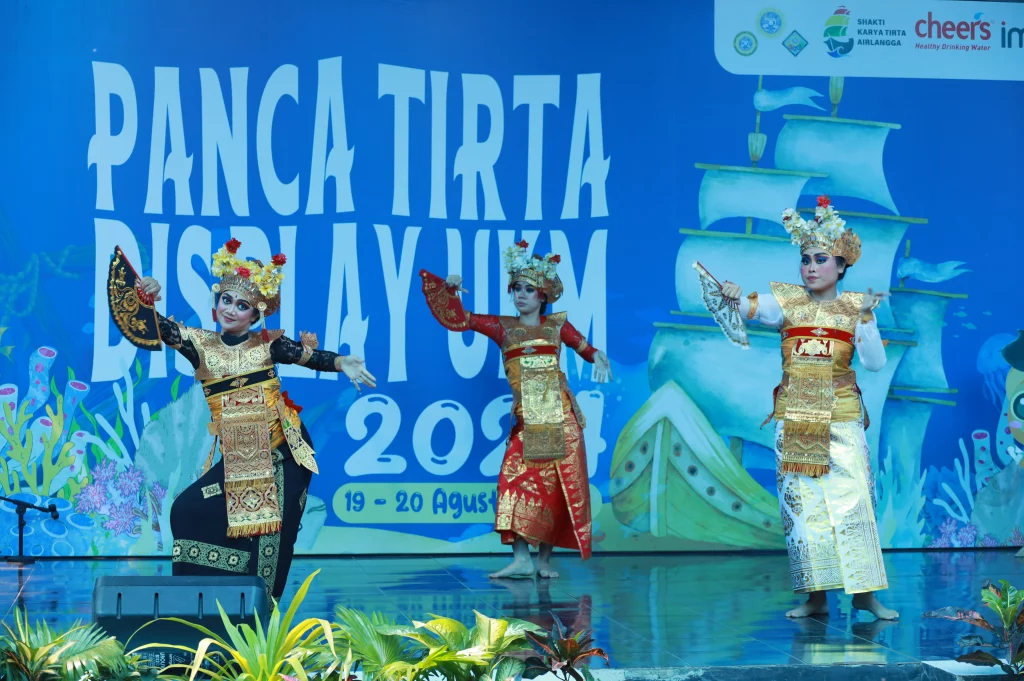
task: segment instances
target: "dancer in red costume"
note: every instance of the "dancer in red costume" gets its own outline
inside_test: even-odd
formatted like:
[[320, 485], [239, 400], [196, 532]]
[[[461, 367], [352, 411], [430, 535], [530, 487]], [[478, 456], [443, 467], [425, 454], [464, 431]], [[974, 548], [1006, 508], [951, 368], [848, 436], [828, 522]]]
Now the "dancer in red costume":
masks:
[[[550, 563], [553, 547], [577, 549], [585, 560], [591, 555], [592, 529], [588, 473], [583, 435], [584, 419], [559, 363], [563, 343], [594, 365], [592, 376], [597, 383], [612, 378], [607, 355], [591, 346], [567, 320], [564, 312], [545, 315], [546, 308], [560, 297], [564, 288], [556, 273], [559, 256], [550, 254], [544, 258], [527, 253], [528, 244], [522, 241], [506, 250], [505, 262], [509, 277], [508, 287], [519, 313], [517, 317], [471, 314], [463, 309], [460, 297], [462, 278], [453, 274], [446, 281], [422, 270], [423, 290], [432, 313], [445, 328], [454, 331], [476, 331], [494, 340], [502, 350], [505, 371], [513, 394], [512, 425], [498, 481], [498, 505], [495, 529], [505, 543], [513, 546], [514, 561], [506, 568], [493, 574], [491, 578], [558, 578]], [[531, 559], [529, 545], [539, 546], [539, 560], [536, 567]]]

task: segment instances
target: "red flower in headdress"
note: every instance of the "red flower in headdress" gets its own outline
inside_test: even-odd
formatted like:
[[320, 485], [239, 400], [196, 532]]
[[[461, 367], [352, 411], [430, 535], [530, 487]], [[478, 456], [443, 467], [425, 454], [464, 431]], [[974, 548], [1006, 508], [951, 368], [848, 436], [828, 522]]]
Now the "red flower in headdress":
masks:
[[822, 195], [817, 198], [817, 203], [818, 207], [827, 208], [830, 204], [830, 198], [826, 195]]
[[524, 249], [528, 248], [529, 244], [524, 240], [521, 241], [515, 244], [517, 246], [520, 248]]
[[283, 266], [287, 261], [286, 257], [282, 252], [273, 256], [272, 260], [273, 264], [279, 266]]
[[242, 266], [236, 267], [236, 273], [242, 277], [249, 278], [251, 274], [251, 270]]
[[556, 254], [550, 257], [549, 260], [557, 264], [560, 263], [560, 255]]
[[241, 246], [241, 242], [234, 238], [233, 238], [226, 242], [225, 247], [229, 252], [233, 254], [237, 253], [238, 248]]

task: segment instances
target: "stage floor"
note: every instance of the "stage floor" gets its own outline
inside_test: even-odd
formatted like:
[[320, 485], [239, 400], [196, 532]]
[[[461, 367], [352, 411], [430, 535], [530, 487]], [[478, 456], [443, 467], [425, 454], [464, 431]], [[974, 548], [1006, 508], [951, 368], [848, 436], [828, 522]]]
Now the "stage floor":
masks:
[[[286, 601], [309, 573], [321, 569], [300, 614], [329, 618], [337, 605], [384, 613], [399, 620], [426, 619], [429, 612], [471, 623], [474, 609], [493, 617], [517, 617], [549, 626], [551, 610], [570, 626], [594, 629], [597, 643], [610, 654], [610, 668], [738, 667], [748, 665], [918, 665], [922, 661], [951, 659], [964, 652], [954, 646], [960, 635], [981, 632], [953, 622], [922, 619], [922, 612], [949, 605], [979, 610], [993, 622], [993, 613], [981, 607], [980, 588], [984, 579], [1004, 579], [1024, 589], [1024, 559], [1016, 558], [1013, 551], [992, 550], [971, 552], [902, 552], [885, 554], [890, 589], [880, 595], [885, 603], [902, 613], [899, 623], [879, 623], [866, 614], [851, 613], [849, 595], [829, 595], [833, 614], [828, 618], [791, 621], [783, 613], [801, 600], [790, 591], [787, 557], [779, 554], [597, 556], [584, 564], [574, 557], [557, 557], [562, 579], [551, 581], [490, 581], [486, 574], [506, 564], [506, 556], [468, 557], [298, 557], [293, 565]], [[8, 622], [19, 596], [31, 615], [59, 627], [90, 618], [93, 581], [103, 575], [170, 574], [170, 561], [147, 559], [45, 561], [23, 568], [21, 593], [16, 567], [0, 564], [0, 597]]]

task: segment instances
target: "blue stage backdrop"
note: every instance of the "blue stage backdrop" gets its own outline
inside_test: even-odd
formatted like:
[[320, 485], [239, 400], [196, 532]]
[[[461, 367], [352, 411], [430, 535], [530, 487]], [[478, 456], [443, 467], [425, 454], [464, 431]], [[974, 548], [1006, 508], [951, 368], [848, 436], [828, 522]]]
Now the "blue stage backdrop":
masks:
[[[0, 493], [57, 504], [62, 519], [31, 518], [26, 550], [39, 555], [168, 554], [170, 501], [197, 475], [211, 447], [207, 406], [186, 362], [171, 351], [135, 351], [109, 320], [104, 277], [115, 246], [164, 286], [159, 311], [189, 325], [210, 328], [211, 253], [232, 236], [252, 258], [288, 255], [282, 310], [270, 326], [317, 333], [322, 348], [364, 356], [380, 384], [361, 394], [335, 375], [282, 366], [283, 381], [313, 435], [320, 471], [310, 488], [297, 547], [305, 553], [497, 551], [494, 488], [506, 436], [510, 399], [497, 348], [484, 338], [450, 334], [435, 323], [422, 299], [418, 270], [464, 274], [471, 311], [511, 314], [500, 252], [522, 238], [540, 253], [559, 253], [566, 295], [555, 307], [613, 360], [614, 383], [596, 386], [585, 363], [569, 351], [564, 366], [585, 414], [596, 551], [782, 548], [769, 429], [759, 430], [780, 375], [779, 335], [751, 327], [751, 350], [733, 349], [704, 312], [690, 263], [698, 259], [715, 275], [764, 292], [770, 280], [798, 281], [798, 255], [779, 224], [784, 207], [807, 208], [825, 192], [864, 241], [864, 255], [843, 285], [893, 292], [878, 314], [890, 361], [881, 373], [862, 372], [882, 543], [890, 548], [1024, 545], [1024, 476], [1019, 445], [1024, 367], [1003, 359], [1021, 324], [1015, 276], [1024, 241], [1017, 226], [1024, 146], [1021, 129], [1024, 7], [1001, 3], [848, 1], [845, 6], [803, 2], [701, 2], [476, 2], [460, 0], [308, 2], [129, 3], [106, 0], [75, 4], [8, 2], [0, 8], [3, 156], [0, 173]], [[15, 515], [3, 504], [0, 547], [15, 550]]]

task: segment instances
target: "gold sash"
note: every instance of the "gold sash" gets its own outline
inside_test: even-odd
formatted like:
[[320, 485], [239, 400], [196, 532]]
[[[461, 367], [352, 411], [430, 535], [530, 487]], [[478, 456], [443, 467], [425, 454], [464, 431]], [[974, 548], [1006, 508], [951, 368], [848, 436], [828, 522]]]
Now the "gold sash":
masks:
[[566, 457], [562, 397], [561, 374], [557, 354], [522, 356], [509, 361], [520, 363], [521, 379], [521, 395], [524, 425], [523, 434], [523, 460], [536, 462], [561, 460]]
[[782, 335], [784, 381], [778, 390], [775, 415], [785, 420], [781, 472], [801, 474], [816, 477], [829, 473], [830, 459], [831, 421], [838, 416], [841, 420], [860, 417], [861, 406], [855, 375], [850, 366], [854, 350], [852, 343], [863, 295], [846, 291], [833, 301], [813, 301], [802, 286], [771, 282], [772, 293], [785, 314]]
[[225, 474], [224, 490], [227, 502], [228, 524], [227, 536], [231, 538], [250, 537], [279, 532], [282, 526], [282, 518], [277, 499], [277, 487], [274, 475], [274, 460], [270, 434], [270, 422], [276, 415], [268, 409], [266, 393], [263, 384], [227, 392], [213, 398], [219, 400], [221, 409], [220, 420], [212, 424], [220, 440]]
[[313, 450], [302, 437], [300, 421], [296, 412], [287, 406], [279, 391], [280, 384], [275, 369], [271, 368], [204, 382], [204, 389], [213, 417], [209, 430], [219, 438], [225, 471], [224, 489], [227, 505], [229, 538], [257, 536], [279, 532], [283, 524], [274, 475], [274, 449], [286, 441], [296, 462], [314, 472], [318, 472]]
[[793, 349], [787, 373], [789, 379], [786, 391], [787, 397], [781, 469], [783, 473], [795, 473], [817, 477], [829, 473], [830, 449], [830, 426], [835, 400], [833, 377], [832, 341], [809, 339], [797, 342]]

